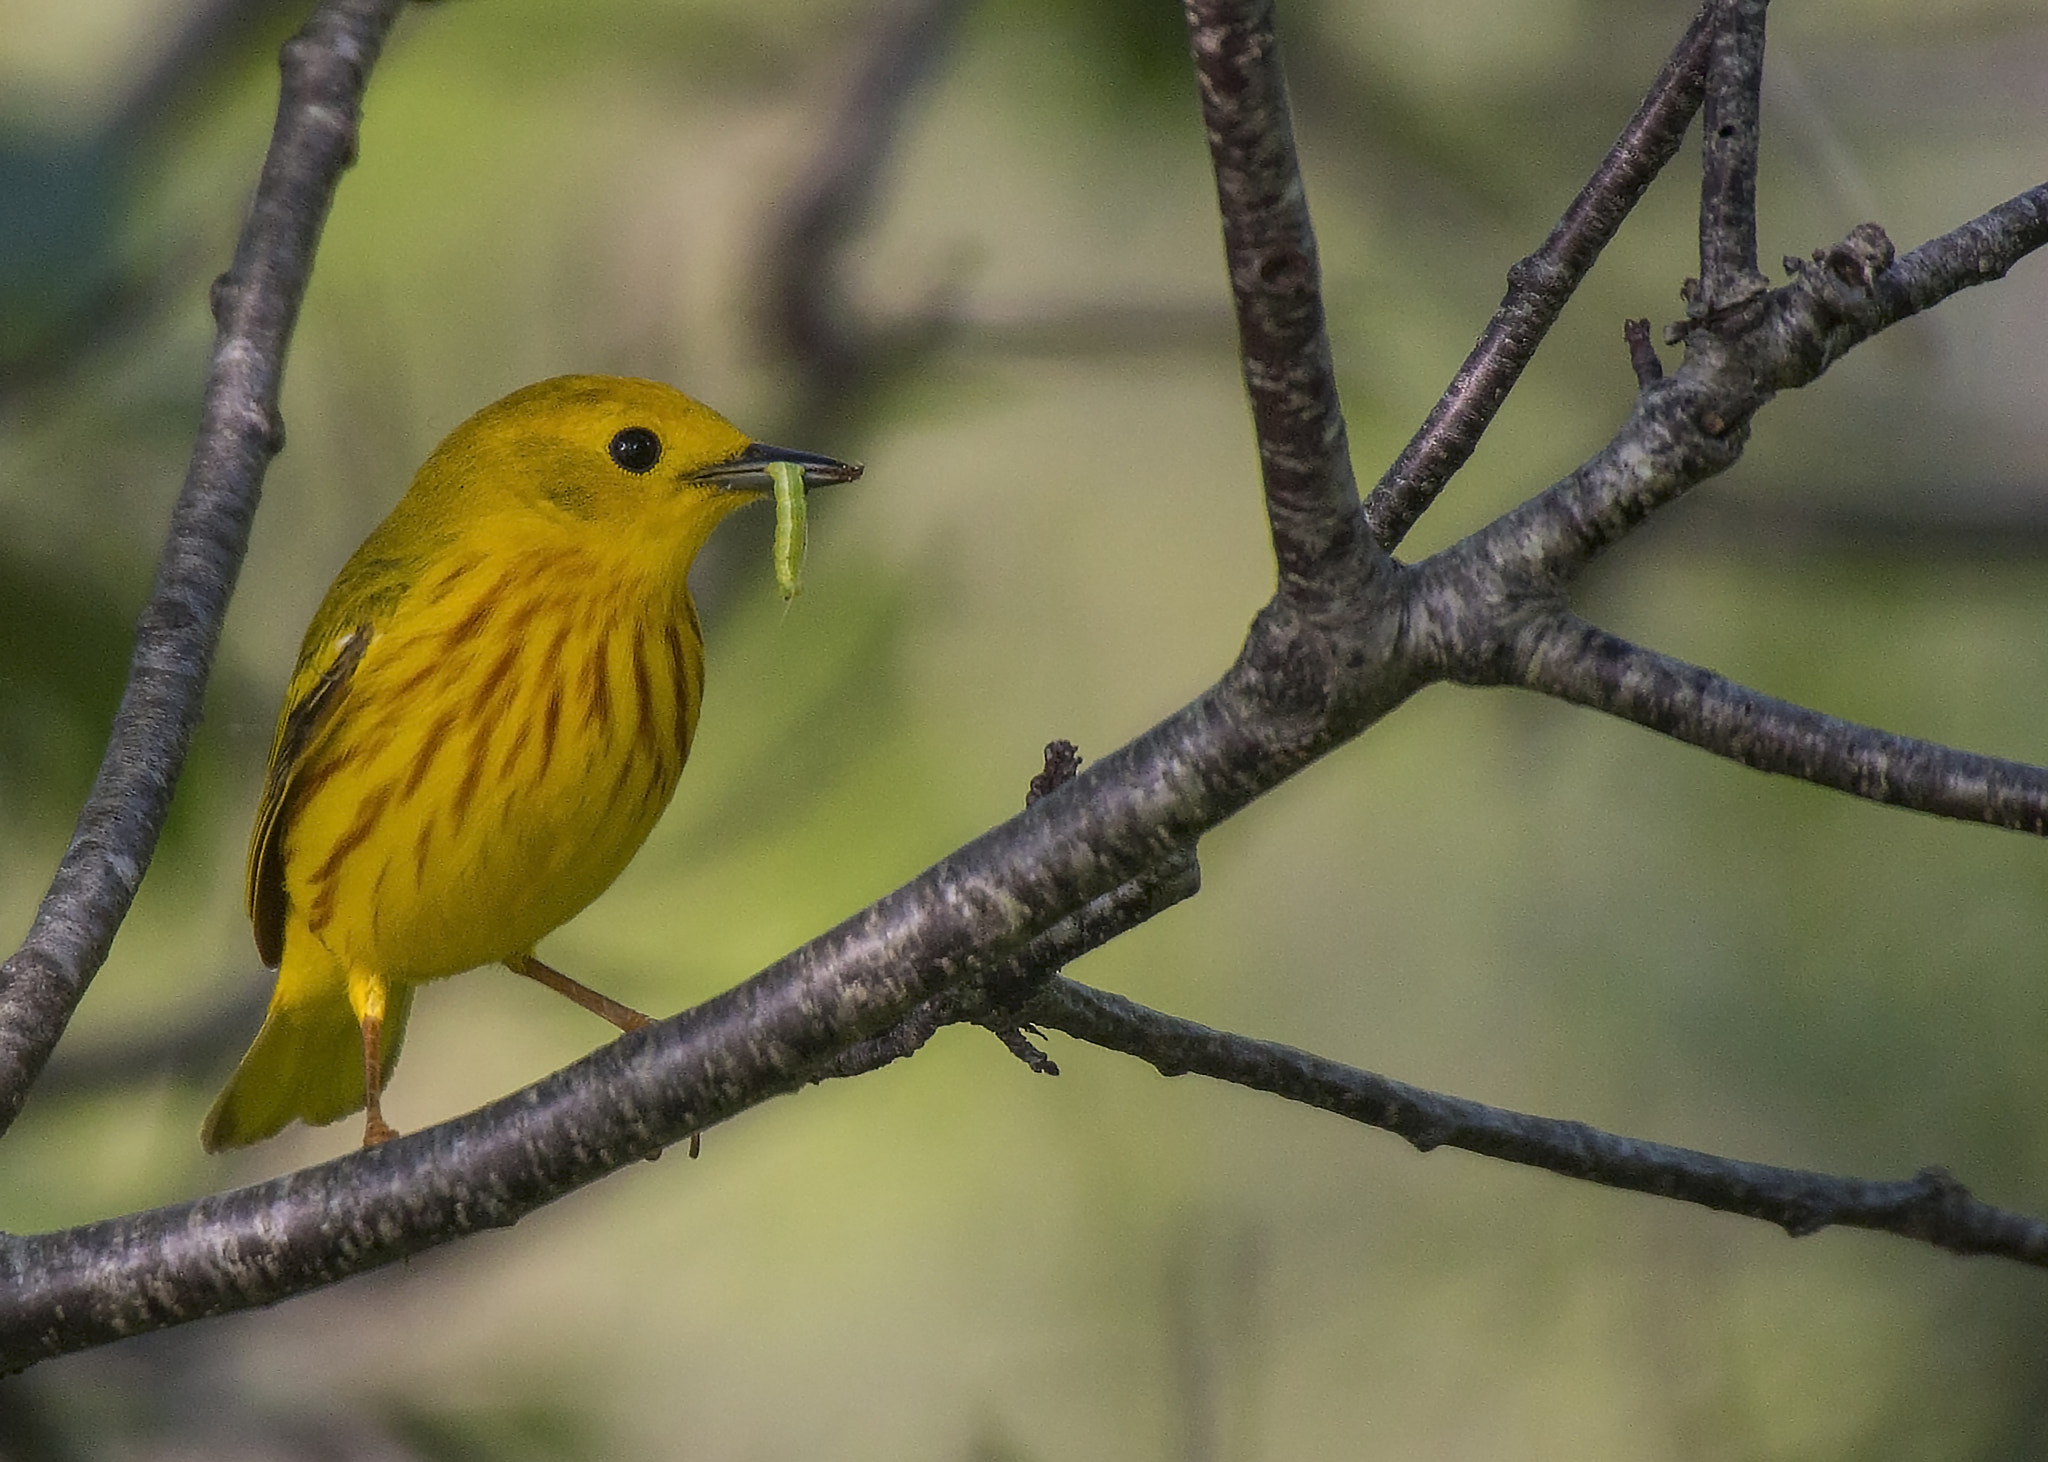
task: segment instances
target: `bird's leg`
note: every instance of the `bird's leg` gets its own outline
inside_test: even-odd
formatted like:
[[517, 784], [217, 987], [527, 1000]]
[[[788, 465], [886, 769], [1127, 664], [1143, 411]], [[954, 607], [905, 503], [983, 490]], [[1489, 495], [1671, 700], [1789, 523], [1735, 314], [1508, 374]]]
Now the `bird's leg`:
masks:
[[[600, 993], [549, 966], [530, 953], [508, 957], [504, 962], [509, 969], [563, 995], [627, 1033], [651, 1024], [651, 1018]], [[693, 1132], [688, 1137], [690, 1157], [697, 1158], [701, 1148], [701, 1134]], [[651, 1160], [659, 1155], [658, 1149], [649, 1156]]]
[[509, 956], [503, 963], [511, 970], [565, 996], [583, 1008], [597, 1015], [625, 1032], [637, 1030], [651, 1023], [651, 1017], [615, 1001], [549, 966], [530, 953]]
[[379, 1007], [374, 1013], [366, 1012], [359, 1017], [363, 1040], [366, 1120], [362, 1145], [366, 1148], [378, 1145], [399, 1135], [381, 1116], [382, 1052], [382, 1025], [381, 1001]]

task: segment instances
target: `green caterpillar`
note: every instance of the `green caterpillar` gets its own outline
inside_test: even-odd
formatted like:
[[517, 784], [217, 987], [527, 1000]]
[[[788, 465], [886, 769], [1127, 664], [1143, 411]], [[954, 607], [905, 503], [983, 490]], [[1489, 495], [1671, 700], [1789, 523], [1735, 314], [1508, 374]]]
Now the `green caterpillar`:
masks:
[[766, 467], [773, 484], [776, 514], [773, 554], [777, 584], [785, 603], [792, 601], [801, 593], [801, 574], [807, 543], [806, 502], [803, 467], [789, 462], [773, 462]]

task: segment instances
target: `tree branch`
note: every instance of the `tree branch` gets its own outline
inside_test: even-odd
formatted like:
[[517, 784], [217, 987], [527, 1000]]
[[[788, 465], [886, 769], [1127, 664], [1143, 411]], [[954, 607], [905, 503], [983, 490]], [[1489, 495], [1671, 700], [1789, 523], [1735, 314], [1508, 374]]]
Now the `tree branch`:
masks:
[[[1654, 707], [1694, 702], [1734, 748], [1745, 713], [1716, 711], [1712, 683], [1676, 675], [1639, 696], [1634, 679], [1668, 669], [1565, 634], [1563, 590], [1578, 567], [1636, 520], [1735, 455], [1749, 417], [1772, 393], [1812, 379], [1860, 339], [1949, 293], [1997, 274], [2048, 235], [2048, 185], [1895, 262], [1873, 226], [1820, 256], [1791, 283], [1735, 318], [1700, 320], [1688, 335], [1685, 365], [1643, 391], [1636, 414], [1595, 463], [1448, 551], [1412, 569], [1397, 566], [1360, 531], [1268, 9], [1241, 13], [1223, 0], [1188, 0], [1281, 576], [1234, 665], [1198, 699], [864, 911], [714, 1001], [644, 1029], [461, 1119], [258, 1186], [45, 1236], [0, 1236], [0, 1369], [209, 1314], [270, 1303], [482, 1230], [508, 1225], [553, 1199], [798, 1085], [845, 1053], [1006, 961], [1092, 939], [1087, 917], [1060, 923], [1119, 889], [1166, 877], [1202, 834], [1441, 678], [1515, 685], [1555, 674], [1559, 691]], [[1856, 1188], [1552, 1124], [1549, 1137], [1577, 1166], [1557, 1170], [1700, 1202], [1748, 1202], [1762, 1216], [1806, 1230], [1820, 1223], [1868, 1223], [2041, 1263], [2040, 1225], [1984, 1209], [1943, 1179]], [[226, 434], [259, 469], [273, 442], [275, 354], [224, 330], [219, 374], [270, 392], [248, 391], [238, 413], [208, 399], [241, 434]], [[1359, 1097], [1343, 1068], [1283, 1048], [1233, 1044], [1212, 1059], [1252, 1081], [1323, 1084]], [[1503, 1131], [1482, 1120], [1489, 1109], [1438, 1098], [1430, 1122], [1407, 1135], [1442, 1143], [1470, 1126], [1475, 1150], [1534, 1153], [1542, 1135], [1502, 1113]], [[227, 313], [266, 299], [280, 345], [290, 312], [255, 261], [239, 261]], [[311, 110], [329, 132], [351, 137], [355, 90]], [[333, 5], [321, 13], [387, 22], [394, 0]], [[203, 672], [212, 629], [197, 630], [199, 659], [162, 672], [184, 688]], [[1193, 1053], [1215, 1034], [1177, 1026], [1176, 1061], [1196, 1070]], [[138, 649], [138, 666], [195, 651], [188, 638]], [[173, 768], [182, 742], [129, 749]], [[1784, 742], [1832, 744], [1818, 717]], [[1109, 898], [1110, 926], [1144, 907]], [[375, 49], [357, 47], [352, 86]], [[39, 1007], [11, 980], [6, 999]], [[309, 249], [318, 213], [294, 236]]]
[[23, 945], [0, 969], [0, 1132], [10, 1126], [105, 954], [151, 859], [187, 751], [268, 461], [283, 445], [278, 393], [284, 355], [312, 266], [314, 251], [340, 175], [354, 158], [361, 95], [368, 72], [404, 0], [329, 0], [282, 51], [283, 89], [271, 146], [232, 266], [214, 287], [214, 311], [219, 327], [197, 441], [151, 594], [139, 623], [129, 677], [101, 767], [71, 840]]
[[[1778, 392], [1809, 385], [1855, 345], [1963, 289], [2000, 278], [2021, 258], [2048, 242], [2048, 183], [2043, 183], [1898, 259], [1880, 227], [1862, 224], [1840, 243], [1814, 253], [1811, 262], [1786, 260], [1794, 279], [1737, 310], [1686, 328], [1687, 358], [1677, 371], [1641, 389], [1629, 419], [1606, 447], [1567, 477], [1429, 562], [1431, 574], [1473, 575], [1493, 581], [1492, 594], [1553, 596], [1585, 566], [1662, 506], [1736, 461], [1746, 442], [1750, 418]], [[1506, 650], [1508, 639], [1488, 634], [1485, 653]]]
[[2048, 834], [2048, 769], [1967, 752], [1859, 725], [1768, 696], [1670, 656], [1645, 649], [1563, 613], [1528, 625], [1518, 643], [1519, 683], [1564, 700], [1614, 715], [1747, 766], [1912, 810], [2041, 835]]
[[1699, 232], [1701, 274], [1696, 288], [1686, 291], [1690, 315], [1699, 319], [1740, 306], [1769, 288], [1758, 266], [1756, 187], [1761, 131], [1760, 107], [1767, 0], [1719, 0], [1709, 63], [1703, 123], [1703, 161]]
[[1031, 1020], [1079, 1039], [1143, 1059], [1168, 1076], [1199, 1074], [1300, 1102], [1397, 1134], [1424, 1153], [1448, 1145], [1576, 1178], [1770, 1221], [1798, 1238], [1834, 1225], [1874, 1229], [1929, 1243], [1956, 1253], [1994, 1255], [2048, 1268], [2048, 1223], [1985, 1205], [1942, 1171], [1931, 1168], [1908, 1180], [1870, 1181], [1752, 1163], [1608, 1133], [1577, 1122], [1542, 1118], [1422, 1089], [1279, 1044], [1218, 1031], [1061, 978], [1052, 981], [1025, 1010]]
[[[1001, 1037], [1031, 1023], [1023, 1012], [1039, 989], [1075, 960], [1200, 892], [1199, 864], [1192, 851], [1174, 856], [1099, 898], [1041, 933], [1013, 958], [980, 977], [951, 988], [918, 1006], [885, 1033], [854, 1044], [807, 1074], [815, 1082], [864, 1074], [916, 1053], [944, 1025], [967, 1022], [983, 1025]], [[1048, 1074], [1059, 1074], [1047, 1063]]]
[[1468, 459], [1567, 302], [1661, 169], [1675, 155], [1702, 97], [1716, 0], [1706, 0], [1626, 127], [1541, 247], [1508, 270], [1508, 290], [1488, 326], [1425, 421], [1371, 492], [1364, 509], [1373, 538], [1391, 552]]
[[[1264, 616], [1238, 666], [1196, 701], [912, 881], [723, 996], [630, 1034], [532, 1085], [463, 1117], [268, 1183], [45, 1236], [0, 1236], [0, 1372], [109, 1340], [288, 1297], [524, 1217], [542, 1205], [795, 1087], [836, 1054], [902, 1019], [912, 1008], [1015, 953], [1044, 928], [1194, 844], [1199, 835], [1340, 742], [1326, 707], [1333, 665], [1286, 645], [1281, 627], [1301, 620]], [[1382, 715], [1395, 701], [1381, 684], [1342, 702], [1346, 717]]]
[[[992, 1030], [1012, 1053], [1042, 1074], [1057, 1075], [1059, 1070], [1028, 1042], [1015, 1011], [1038, 987], [1073, 961], [1200, 891], [1200, 869], [1192, 849], [1175, 855], [1099, 898], [1035, 936], [1016, 956], [975, 979], [950, 988], [914, 1008], [886, 1032], [855, 1043], [813, 1069], [806, 1079], [816, 1082], [865, 1074], [916, 1053], [943, 1025], [971, 1021]], [[1028, 808], [1077, 776], [1082, 759], [1074, 743], [1059, 738], [1044, 747], [1042, 770], [1030, 780], [1024, 805]]]
[[1305, 589], [1321, 596], [1340, 594], [1385, 556], [1362, 534], [1358, 498], [1325, 323], [1315, 242], [1295, 149], [1270, 0], [1183, 0], [1223, 222], [1226, 259], [1236, 305], [1242, 363], [1261, 459], [1267, 508], [1283, 591]]

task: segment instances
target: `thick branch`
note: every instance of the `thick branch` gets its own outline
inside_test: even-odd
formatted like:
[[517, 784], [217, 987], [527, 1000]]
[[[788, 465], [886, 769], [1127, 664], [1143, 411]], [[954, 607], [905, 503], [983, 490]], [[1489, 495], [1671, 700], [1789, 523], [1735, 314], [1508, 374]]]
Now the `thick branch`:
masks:
[[138, 625], [129, 678], [100, 770], [71, 840], [22, 948], [0, 968], [0, 1132], [11, 1124], [111, 943], [153, 854], [199, 713], [201, 698], [269, 459], [283, 445], [278, 393], [284, 354], [311, 271], [314, 250], [341, 174], [355, 155], [359, 103], [368, 72], [404, 0], [329, 0], [282, 52], [283, 88], [272, 143], [231, 269], [215, 286], [214, 307], [219, 327], [197, 441], [150, 598]]
[[[1040, 933], [1012, 958], [975, 979], [953, 987], [917, 1006], [887, 1031], [856, 1043], [814, 1069], [807, 1078], [815, 1082], [864, 1074], [914, 1054], [943, 1026], [968, 1020], [985, 1025], [1034, 1070], [1057, 1076], [1057, 1068], [1032, 1046], [1019, 1025], [1014, 1008], [1069, 963], [1200, 891], [1199, 865], [1192, 849], [1103, 895]], [[1073, 780], [1082, 762], [1073, 742], [1060, 738], [1044, 746], [1042, 769], [1030, 779], [1024, 805], [1028, 808]]]
[[1184, 0], [1223, 225], [1226, 257], [1238, 318], [1241, 358], [1261, 459], [1268, 513], [1282, 587], [1340, 594], [1379, 553], [1361, 531], [1357, 493], [1324, 318], [1317, 253], [1295, 149], [1270, 0]]
[[1849, 722], [1765, 695], [1704, 669], [1631, 643], [1567, 614], [1531, 623], [1518, 642], [1519, 683], [1567, 701], [1606, 712], [1761, 771], [1785, 775], [1869, 800], [2040, 835], [2048, 834], [2048, 769], [1970, 753]]
[[[1294, 610], [1268, 609], [1231, 674], [1195, 702], [895, 892], [722, 997], [628, 1035], [540, 1082], [466, 1116], [267, 1184], [41, 1237], [0, 1236], [0, 1369], [225, 1311], [270, 1303], [517, 1219], [615, 1170], [800, 1085], [809, 1073], [1105, 893], [1169, 862], [1203, 833], [1346, 738], [1348, 729], [1383, 714], [1414, 688], [1396, 676], [1331, 706], [1332, 677], [1344, 658], [1309, 652]], [[1378, 634], [1387, 617], [1367, 605], [1361, 619]]]
[[1699, 233], [1701, 276], [1688, 304], [1696, 318], [1733, 308], [1763, 292], [1769, 284], [1758, 268], [1756, 192], [1760, 137], [1760, 104], [1767, 0], [1720, 0], [1708, 71], [1703, 124], [1703, 162]]
[[[1041, 930], [1194, 844], [1201, 834], [1398, 704], [1420, 683], [1387, 660], [1396, 633], [1383, 576], [1348, 598], [1306, 595], [1279, 598], [1259, 618], [1238, 662], [1214, 689], [1020, 815], [718, 1001], [626, 1037], [545, 1081], [459, 1120], [258, 1188], [40, 1238], [0, 1239], [0, 1365], [10, 1365], [228, 1309], [268, 1303], [490, 1227], [501, 1226], [621, 1166], [791, 1088], [835, 1053], [888, 1027], [920, 1003], [1014, 953]], [[1280, 173], [1225, 162], [1225, 179], [1293, 189], [1291, 197], [1263, 199], [1299, 228], [1278, 245], [1308, 273], [1254, 281], [1252, 319], [1320, 335], [1311, 253], [1283, 124], [1278, 133]], [[1240, 115], [1241, 104], [1278, 99], [1257, 89], [1218, 100], [1225, 131], [1272, 163], [1271, 106]], [[1327, 433], [1319, 469], [1343, 472], [1342, 425], [1332, 412], [1297, 419], [1293, 425]], [[1306, 493], [1318, 463], [1302, 462], [1293, 486]], [[1254, 195], [1237, 216], [1270, 223]], [[1270, 350], [1288, 345], [1284, 329], [1266, 342]], [[1315, 376], [1328, 385], [1327, 346]], [[1278, 73], [1254, 67], [1270, 89]]]
[[1372, 491], [1364, 509], [1373, 536], [1384, 548], [1393, 549], [1468, 459], [1567, 302], [1658, 173], [1675, 154], [1702, 97], [1715, 0], [1706, 0], [1620, 136], [1541, 247], [1509, 269], [1507, 292], [1487, 328], [1424, 423]]
[[1192, 852], [1176, 855], [1108, 893], [1039, 934], [1015, 956], [983, 976], [954, 987], [920, 1005], [887, 1031], [852, 1046], [807, 1074], [812, 1082], [861, 1075], [914, 1054], [944, 1025], [967, 1022], [984, 1025], [1001, 1035], [1029, 1021], [1020, 1013], [1033, 995], [1070, 963], [1200, 892], [1200, 867]]
[[1035, 1023], [1147, 1061], [1168, 1076], [1199, 1074], [1266, 1092], [1396, 1133], [1424, 1152], [1450, 1146], [1602, 1184], [1767, 1220], [1799, 1238], [1833, 1225], [1875, 1229], [1917, 1239], [1957, 1253], [1994, 1255], [2048, 1268], [2048, 1223], [1981, 1204], [1950, 1177], [1932, 1168], [1909, 1180], [1868, 1181], [1758, 1164], [1611, 1134], [1580, 1123], [1537, 1117], [1415, 1087], [1283, 1045], [1215, 1030], [1061, 978], [1052, 982], [1025, 1010]]
[[[518, 1218], [594, 1179], [797, 1086], [846, 1051], [1019, 952], [1070, 914], [1166, 865], [1219, 822], [1376, 721], [1430, 678], [1517, 683], [1544, 657], [1531, 629], [1558, 612], [1571, 570], [1642, 515], [1732, 454], [1742, 426], [1771, 391], [1812, 378], [1856, 341], [1965, 284], [1993, 277], [2048, 230], [2043, 199], [2030, 195], [1893, 265], [1881, 234], [1854, 236], [1722, 334], [1703, 321], [1679, 375], [1658, 383], [1602, 463], [1414, 571], [1394, 566], [1359, 528], [1268, 15], [1227, 13], [1222, 0], [1191, 0], [1191, 15], [1283, 581], [1229, 673], [1189, 706], [904, 887], [717, 1000], [629, 1035], [549, 1078], [463, 1118], [268, 1184], [56, 1234], [0, 1237], [0, 1367], [289, 1296]], [[1808, 1178], [1610, 1138], [1571, 1126], [1550, 1134], [1581, 1166], [1557, 1170], [1705, 1202], [1729, 1193], [1790, 1228], [1894, 1214], [1883, 1226], [2041, 1263], [2040, 1226], [1982, 1209], [1939, 1180], [1816, 1193]], [[1503, 1157], [1540, 1146], [1526, 1127], [1487, 1137], [1474, 1104], [1448, 1104], [1409, 1136], [1437, 1144], [1470, 1128]], [[1214, 1059], [1267, 1082], [1305, 1080], [1275, 1048], [1229, 1049]], [[1587, 644], [1558, 643], [1554, 657], [1581, 672], [1599, 658]], [[1339, 1091], [1343, 1068], [1317, 1062], [1307, 1074]], [[229, 304], [262, 295], [245, 272]], [[1172, 1060], [1194, 1070], [1197, 1035]], [[1652, 419], [1670, 440], [1629, 434]]]

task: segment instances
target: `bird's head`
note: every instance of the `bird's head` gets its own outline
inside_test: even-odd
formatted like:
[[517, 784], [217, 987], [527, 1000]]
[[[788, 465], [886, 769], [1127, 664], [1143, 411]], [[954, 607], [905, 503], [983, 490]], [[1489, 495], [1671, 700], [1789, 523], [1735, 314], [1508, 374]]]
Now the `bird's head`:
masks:
[[642, 547], [654, 556], [687, 564], [718, 522], [734, 510], [769, 493], [768, 465], [782, 461], [803, 467], [807, 485], [851, 481], [862, 468], [826, 456], [754, 442], [721, 415], [664, 383], [630, 378], [574, 375], [552, 378], [521, 389], [483, 409], [451, 433], [422, 468], [414, 492], [430, 495], [442, 512], [530, 515], [572, 531], [580, 524]]

